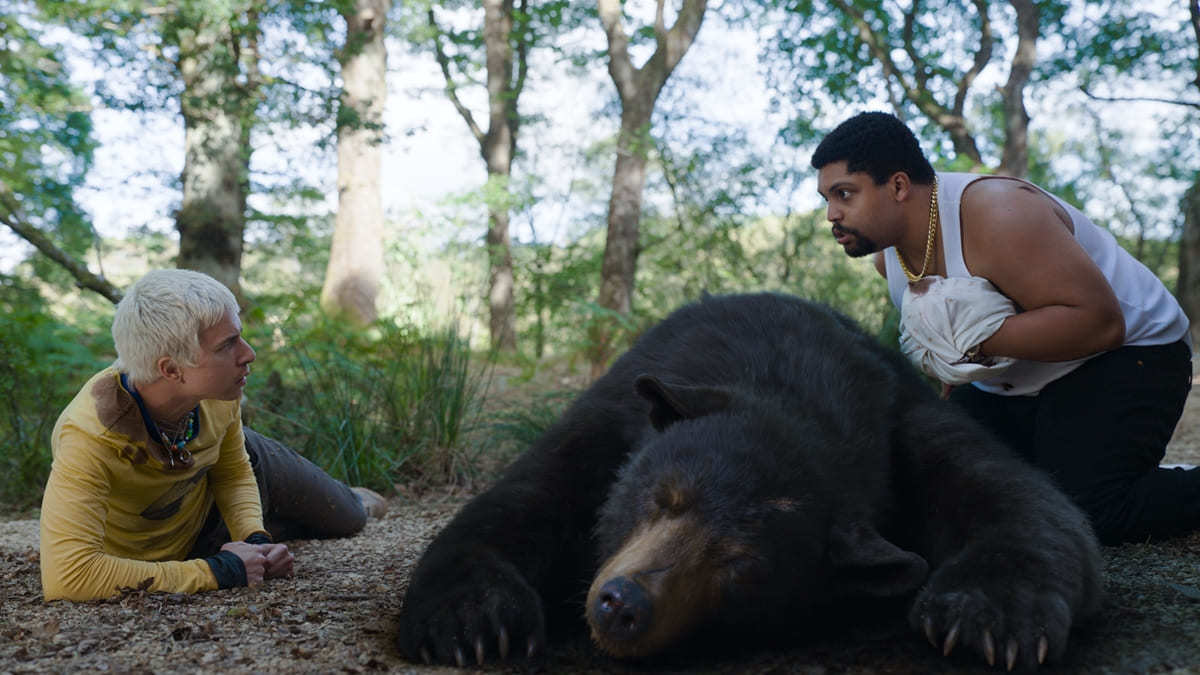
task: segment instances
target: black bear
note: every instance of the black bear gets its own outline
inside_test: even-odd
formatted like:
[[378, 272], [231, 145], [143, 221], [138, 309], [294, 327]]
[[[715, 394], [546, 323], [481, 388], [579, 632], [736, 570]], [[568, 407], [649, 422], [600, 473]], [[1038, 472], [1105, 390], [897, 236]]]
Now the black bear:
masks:
[[1030, 668], [1063, 655], [1072, 624], [1095, 609], [1102, 594], [1098, 545], [1085, 516], [1041, 474], [1020, 461], [950, 403], [940, 400], [898, 352], [886, 349], [846, 317], [824, 306], [777, 294], [712, 296], [678, 310], [644, 334], [492, 487], [468, 503], [432, 542], [411, 577], [399, 623], [398, 647], [409, 659], [462, 664], [534, 654], [545, 647], [547, 625], [558, 612], [585, 617], [596, 645], [617, 658], [657, 655], [703, 629], [783, 629], [821, 605], [911, 597], [908, 623], [946, 652], [962, 644], [989, 662]]

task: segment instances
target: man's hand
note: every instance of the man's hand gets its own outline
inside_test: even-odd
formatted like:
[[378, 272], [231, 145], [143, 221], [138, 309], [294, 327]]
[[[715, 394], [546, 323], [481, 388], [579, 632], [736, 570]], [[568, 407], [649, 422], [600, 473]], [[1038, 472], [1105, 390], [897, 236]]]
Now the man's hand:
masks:
[[[247, 586], [254, 586], [263, 581], [267, 568], [267, 558], [262, 551], [267, 545], [251, 544], [239, 541], [226, 543], [221, 547], [221, 551], [228, 551], [234, 553], [242, 560], [245, 571]], [[289, 570], [291, 563], [289, 554], [288, 559]]]
[[260, 550], [266, 558], [265, 578], [274, 578], [291, 576], [293, 572], [293, 556], [285, 544], [277, 543], [259, 545]]

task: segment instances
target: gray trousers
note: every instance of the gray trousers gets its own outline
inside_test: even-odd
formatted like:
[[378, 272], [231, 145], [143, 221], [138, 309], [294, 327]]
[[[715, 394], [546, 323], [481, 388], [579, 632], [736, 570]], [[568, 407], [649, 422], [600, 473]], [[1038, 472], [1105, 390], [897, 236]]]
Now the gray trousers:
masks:
[[[321, 539], [346, 537], [357, 533], [364, 527], [367, 515], [358, 496], [345, 485], [290, 448], [245, 427], [245, 443], [259, 491], [265, 527], [276, 542], [298, 539]], [[222, 545], [230, 541], [230, 533], [215, 504], [210, 511], [188, 558], [201, 558], [216, 554]]]

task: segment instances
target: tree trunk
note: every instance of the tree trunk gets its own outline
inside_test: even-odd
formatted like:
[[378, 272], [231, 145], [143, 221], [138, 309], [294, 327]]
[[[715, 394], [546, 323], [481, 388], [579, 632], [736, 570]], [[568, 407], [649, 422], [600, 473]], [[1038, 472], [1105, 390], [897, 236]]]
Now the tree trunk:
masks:
[[387, 93], [386, 73], [387, 65], [384, 31], [391, 0], [355, 0], [353, 7], [343, 14], [347, 28], [346, 44], [340, 58], [343, 84], [338, 125], [338, 209], [328, 265], [321, 296], [321, 306], [327, 314], [343, 318], [357, 325], [367, 325], [377, 318], [376, 302], [384, 270], [383, 245], [384, 216], [381, 193], [381, 152], [383, 116]]
[[1184, 218], [1179, 255], [1179, 272], [1176, 291], [1176, 295], [1191, 323], [1191, 336], [1194, 343], [1200, 340], [1200, 172], [1196, 172], [1192, 186], [1187, 190], [1181, 204]]
[[1029, 118], [1022, 96], [1036, 60], [1036, 45], [1038, 37], [1038, 9], [1032, 0], [1008, 0], [1017, 12], [1018, 44], [1010, 68], [1009, 78], [1003, 88], [1003, 100], [1005, 123], [1005, 143], [998, 173], [1019, 178], [1027, 178], [1029, 170], [1028, 141], [1028, 126]]
[[[707, 0], [684, 0], [673, 26], [666, 28], [664, 16], [664, 0], [658, 0], [654, 28], [657, 44], [654, 52], [640, 69], [633, 67], [628, 49], [629, 40], [621, 24], [621, 6], [619, 0], [598, 0], [599, 15], [606, 32], [609, 48], [609, 73], [616, 86], [622, 107], [621, 123], [608, 217], [608, 227], [597, 304], [621, 317], [631, 314], [637, 262], [640, 214], [650, 140], [650, 124], [657, 97], [676, 66], [690, 47], [699, 31], [707, 4]], [[601, 316], [589, 329], [591, 376], [599, 377], [614, 352], [615, 321]]]
[[513, 0], [484, 0], [485, 16], [484, 32], [489, 108], [488, 131], [481, 140], [481, 152], [486, 163], [490, 183], [500, 188], [501, 203], [488, 203], [489, 224], [486, 240], [489, 264], [489, 297], [491, 348], [503, 352], [516, 352], [513, 265], [509, 227], [509, 184], [519, 122], [514, 92], [519, 90], [519, 84], [514, 84], [513, 59]]
[[[489, 118], [486, 133], [479, 125], [471, 112], [457, 96], [457, 85], [451, 72], [450, 61], [441, 45], [442, 33], [438, 28], [432, 5], [427, 12], [428, 23], [434, 32], [435, 55], [443, 73], [447, 95], [479, 143], [481, 155], [485, 162], [489, 180], [488, 225], [486, 240], [489, 269], [489, 325], [492, 349], [502, 352], [514, 352], [516, 348], [514, 280], [509, 223], [509, 182], [519, 127], [518, 100], [524, 85], [527, 68], [526, 56], [529, 45], [523, 33], [514, 32], [514, 0], [484, 0], [485, 13], [483, 35], [485, 45]], [[526, 0], [522, 0], [518, 10], [523, 16], [526, 12]]]
[[248, 179], [249, 148], [243, 143], [249, 98], [239, 79], [240, 71], [238, 38], [227, 19], [218, 19], [179, 30], [179, 70], [183, 85], [181, 107], [185, 128], [185, 162], [182, 174], [182, 203], [175, 220], [181, 238], [177, 266], [207, 273], [226, 285], [240, 298], [240, 272]]
[[[646, 179], [647, 152], [649, 144], [649, 118], [653, 110], [645, 110], [632, 106], [623, 107], [608, 215], [607, 232], [601, 272], [601, 283], [597, 300], [598, 305], [621, 316], [629, 316], [631, 312], [639, 247], [640, 217], [643, 192]], [[615, 322], [607, 317], [600, 317], [592, 326], [590, 341], [591, 377], [598, 377], [613, 354], [616, 331]]]

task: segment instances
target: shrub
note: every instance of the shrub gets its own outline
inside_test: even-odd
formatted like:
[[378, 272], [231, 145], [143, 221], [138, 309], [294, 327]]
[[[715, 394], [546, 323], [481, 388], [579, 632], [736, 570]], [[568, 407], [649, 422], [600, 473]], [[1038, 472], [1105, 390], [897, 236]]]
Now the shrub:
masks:
[[43, 299], [37, 291], [12, 277], [0, 276], [0, 449], [0, 504], [20, 510], [35, 506], [40, 500], [51, 463], [50, 436], [58, 416], [88, 377], [111, 362], [113, 352], [109, 332], [100, 328], [101, 318], [85, 313], [74, 318], [78, 323], [61, 322], [50, 315]]
[[364, 331], [318, 317], [284, 322], [272, 331], [276, 337], [288, 336], [273, 349], [260, 350], [259, 362], [268, 373], [267, 378], [255, 378], [247, 394], [246, 417], [248, 425], [293, 447], [335, 477], [351, 484], [386, 490], [399, 478], [433, 483], [454, 482], [470, 478], [474, 462], [463, 436], [477, 421], [479, 403], [486, 390], [487, 370], [474, 367], [467, 341], [452, 327], [426, 337], [382, 320]]

